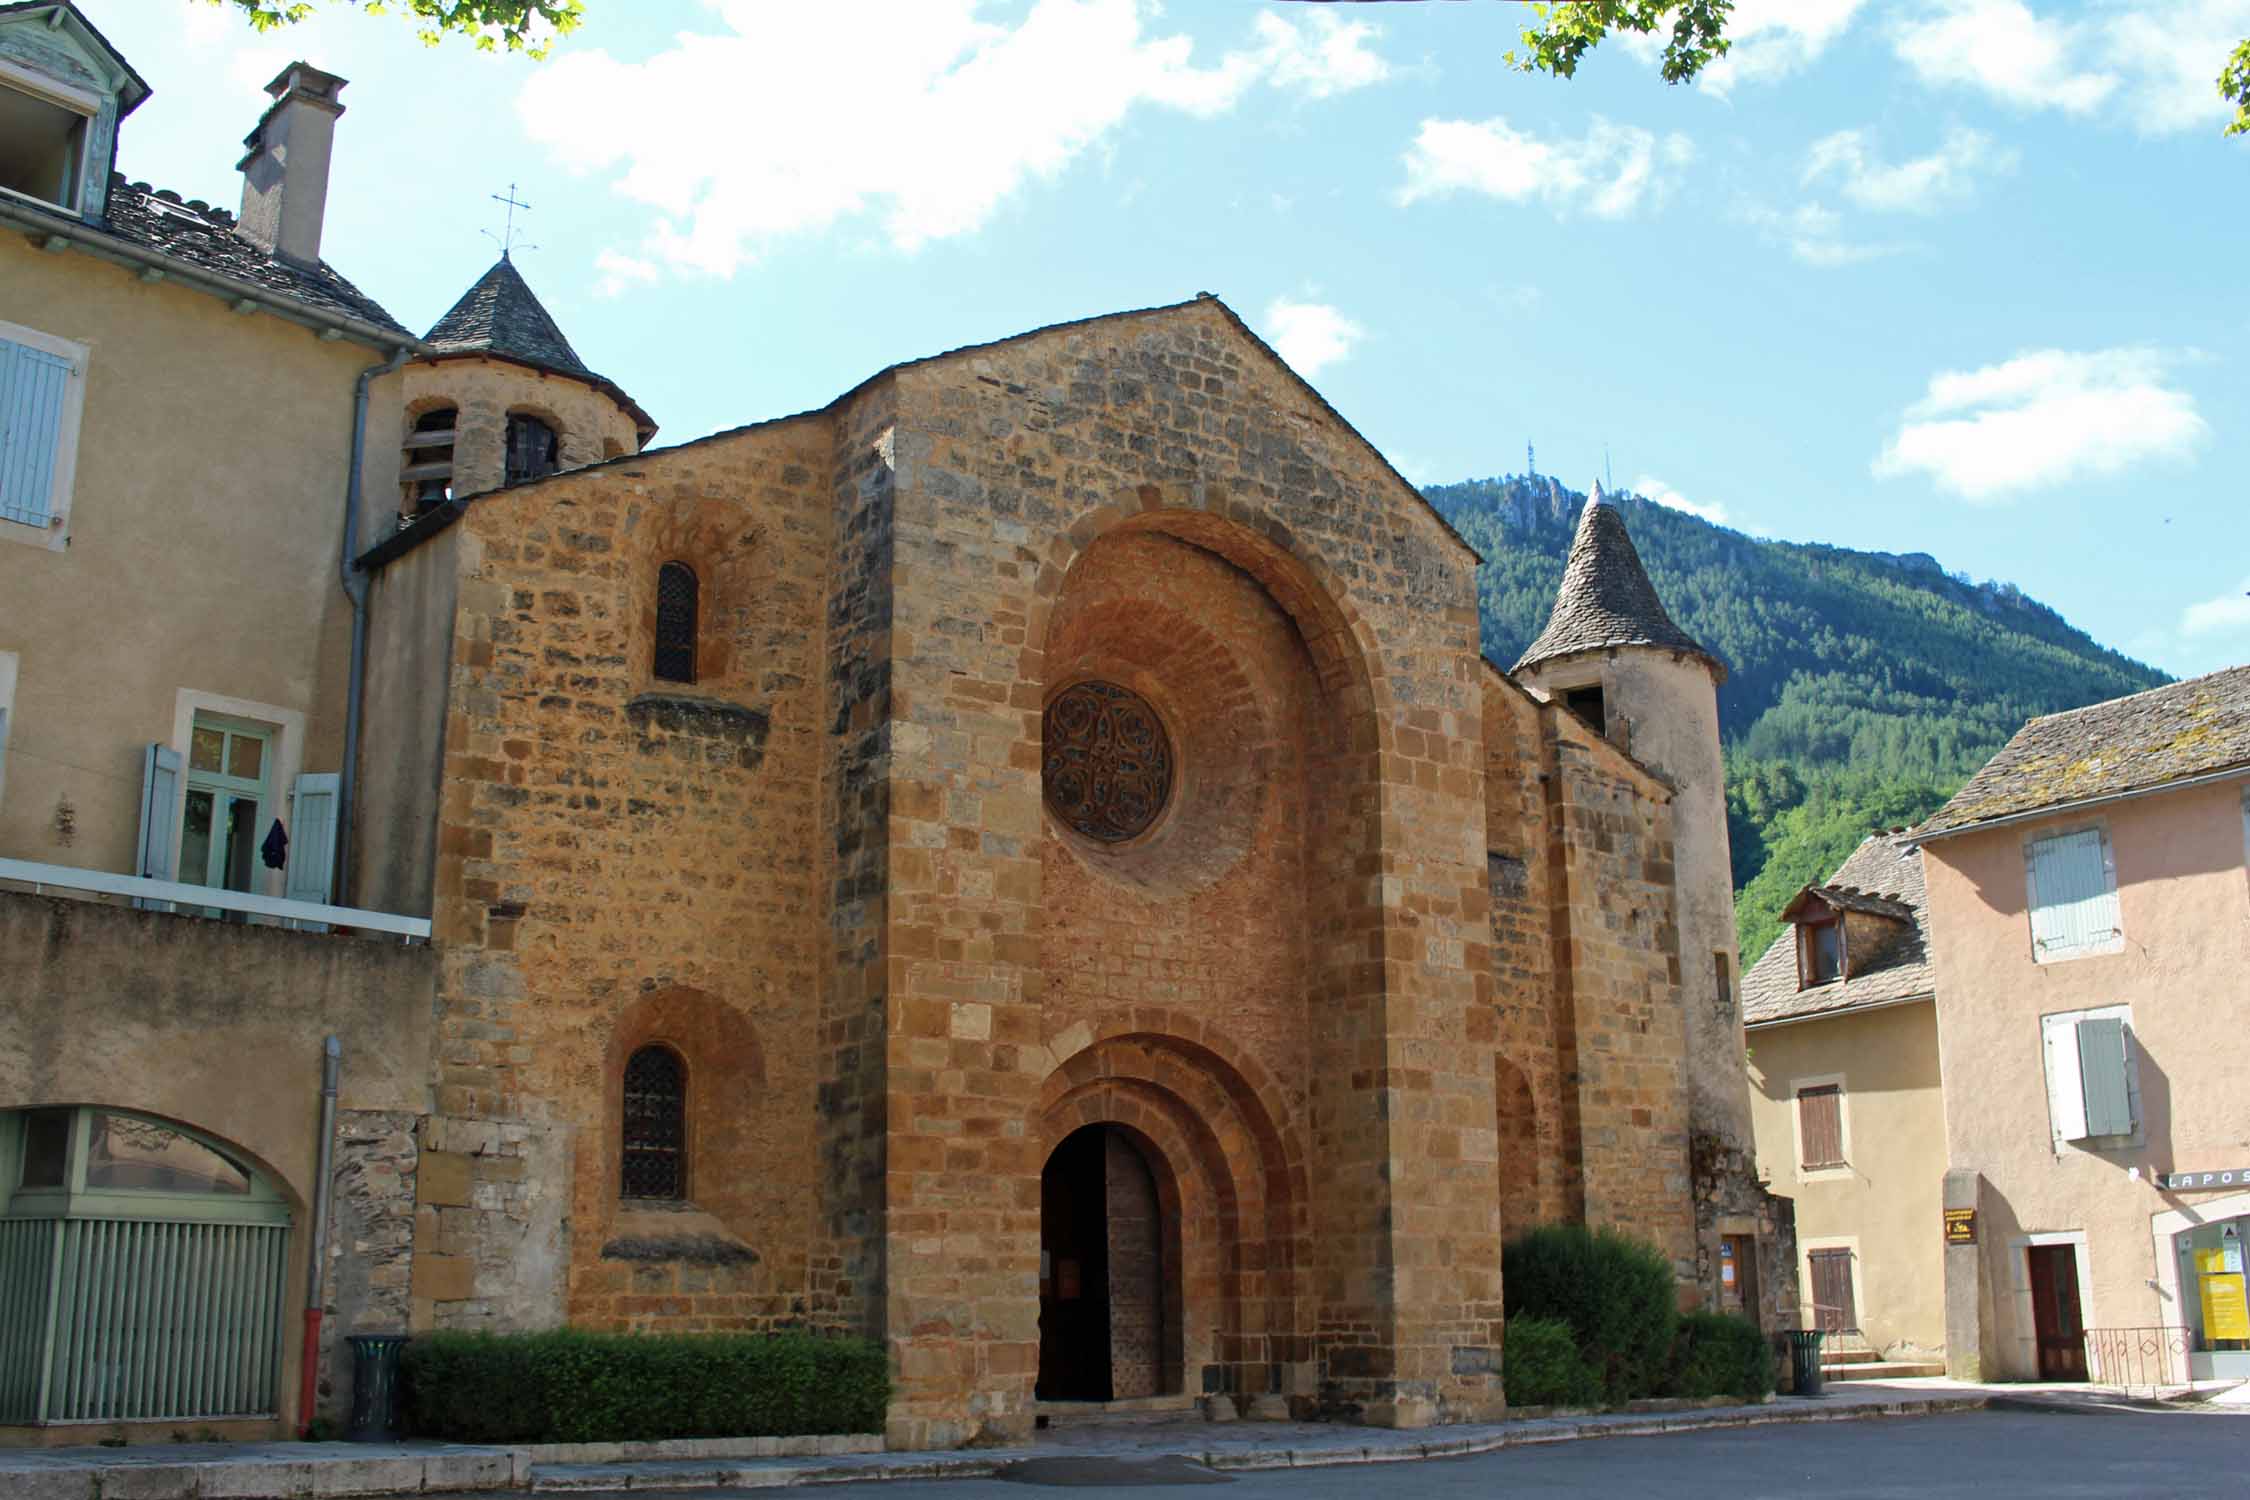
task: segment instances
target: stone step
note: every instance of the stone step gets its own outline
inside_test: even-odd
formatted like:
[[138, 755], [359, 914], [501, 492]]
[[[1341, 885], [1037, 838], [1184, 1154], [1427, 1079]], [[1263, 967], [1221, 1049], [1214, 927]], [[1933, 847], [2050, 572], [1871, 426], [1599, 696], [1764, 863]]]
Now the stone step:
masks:
[[1183, 1421], [1198, 1416], [1196, 1398], [1182, 1394], [1109, 1401], [1037, 1401], [1033, 1407], [1040, 1426], [1050, 1429], [1069, 1427], [1131, 1425]]
[[1823, 1378], [1830, 1382], [1938, 1377], [1945, 1375], [1945, 1365], [1941, 1362], [1875, 1360], [1837, 1365], [1823, 1364]]
[[1879, 1351], [1862, 1348], [1845, 1348], [1841, 1349], [1824, 1347], [1821, 1352], [1821, 1362], [1824, 1367], [1845, 1364], [1870, 1363], [1879, 1361], [1883, 1358]]

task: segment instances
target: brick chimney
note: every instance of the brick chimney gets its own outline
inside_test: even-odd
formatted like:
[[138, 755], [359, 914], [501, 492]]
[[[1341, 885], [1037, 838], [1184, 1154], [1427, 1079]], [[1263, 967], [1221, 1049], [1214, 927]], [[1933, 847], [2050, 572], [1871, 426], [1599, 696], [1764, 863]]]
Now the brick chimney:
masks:
[[291, 64], [265, 87], [274, 100], [244, 142], [248, 149], [238, 165], [245, 178], [237, 232], [284, 259], [309, 265], [318, 264], [335, 123], [344, 110], [337, 97], [347, 81], [300, 61]]

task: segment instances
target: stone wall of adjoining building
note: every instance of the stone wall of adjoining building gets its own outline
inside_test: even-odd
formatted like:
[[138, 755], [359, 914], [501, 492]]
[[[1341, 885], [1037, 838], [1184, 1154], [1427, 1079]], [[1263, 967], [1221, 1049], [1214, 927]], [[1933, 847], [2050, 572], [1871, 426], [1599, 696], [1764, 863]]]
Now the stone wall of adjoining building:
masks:
[[[416, 1256], [416, 1307], [435, 1325], [577, 1321], [606, 1326], [762, 1326], [801, 1309], [813, 1217], [825, 856], [813, 788], [820, 783], [832, 437], [825, 421], [804, 418], [677, 452], [650, 466], [619, 465], [485, 497], [459, 521], [461, 570], [439, 826], [435, 921], [446, 958], [439, 1008], [436, 1117], [425, 1126], [420, 1203], [469, 1231], [444, 1253]], [[619, 1075], [636, 1046], [667, 1045], [686, 1063], [686, 1196], [758, 1265], [755, 1286], [683, 1294], [684, 1270], [652, 1292], [649, 1262], [606, 1253], [620, 1238]], [[696, 681], [655, 679], [653, 577], [672, 561], [686, 562], [700, 582]], [[683, 1305], [680, 1296], [724, 1296], [724, 1304]], [[433, 1153], [459, 1170], [433, 1174]]]
[[1681, 1003], [1670, 790], [1567, 711], [1548, 710], [1555, 761], [1550, 829], [1562, 870], [1553, 925], [1558, 954], [1558, 1005], [1566, 993], [1573, 1019], [1585, 1219], [1632, 1232], [1658, 1246], [1673, 1260], [1685, 1301], [1696, 1298], [1698, 1255], [1691, 1196], [1686, 1018]]
[[1566, 1081], [1575, 1076], [1575, 1034], [1569, 1006], [1557, 1003], [1557, 947], [1551, 934], [1559, 885], [1567, 879], [1549, 835], [1548, 801], [1553, 781], [1547, 719], [1553, 712], [1489, 667], [1484, 674], [1483, 713], [1486, 760], [1486, 833], [1491, 936], [1490, 997], [1482, 1013], [1497, 1049], [1495, 1097], [1503, 1238], [1542, 1223], [1572, 1221], [1583, 1215], [1575, 1090]]
[[340, 1109], [336, 1115], [327, 1275], [316, 1399], [317, 1414], [335, 1424], [348, 1418], [352, 1396], [351, 1354], [344, 1340], [357, 1333], [404, 1333], [411, 1324], [410, 1279], [417, 1238], [415, 1192], [418, 1115], [413, 1111]]

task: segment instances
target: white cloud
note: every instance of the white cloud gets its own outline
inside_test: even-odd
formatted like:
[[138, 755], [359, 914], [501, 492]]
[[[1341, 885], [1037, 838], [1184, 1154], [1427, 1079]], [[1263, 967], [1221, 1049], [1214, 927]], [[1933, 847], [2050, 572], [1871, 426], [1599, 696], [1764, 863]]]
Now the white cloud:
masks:
[[1837, 268], [1899, 253], [1908, 247], [1897, 243], [1847, 240], [1841, 215], [1817, 201], [1809, 201], [1787, 212], [1753, 204], [1742, 210], [1742, 216], [1770, 240], [1787, 246], [1794, 258], [1820, 268]]
[[1019, 18], [989, 20], [984, 0], [926, 0], [874, 9], [866, 3], [770, 4], [762, 0], [712, 0], [714, 32], [679, 34], [668, 50], [628, 63], [597, 50], [560, 56], [538, 68], [516, 100], [526, 133], [574, 172], [610, 175], [615, 192], [653, 210], [655, 222], [631, 262], [725, 276], [780, 237], [820, 231], [865, 214], [877, 217], [884, 238], [901, 250], [974, 231], [1027, 183], [1056, 177], [1138, 110], [1156, 107], [1205, 118], [1226, 112], [1257, 86], [1315, 99], [1364, 86], [1386, 76], [1375, 27], [1322, 12], [1257, 16], [1246, 46], [1199, 65], [1187, 34], [1156, 34], [1154, 0], [1035, 0]]
[[1925, 84], [1965, 86], [2022, 109], [2054, 109], [2085, 116], [2101, 110], [2149, 135], [2209, 126], [2226, 118], [2214, 83], [2233, 44], [2250, 31], [2250, 0], [2137, 0], [2073, 19], [2034, 10], [2025, 0], [1931, 0], [1920, 12], [1893, 25], [1892, 42], [1896, 54]]
[[2214, 83], [2234, 45], [2250, 33], [2250, 0], [2173, 0], [2159, 7], [2141, 7], [2107, 19], [2103, 29], [2109, 53], [2127, 78], [2122, 104], [2132, 124], [2145, 135], [2223, 126], [2230, 108], [2220, 97]]
[[1676, 133], [1660, 137], [1645, 129], [1616, 124], [1596, 114], [1583, 137], [1545, 139], [1513, 128], [1501, 116], [1481, 121], [1425, 119], [1404, 158], [1407, 178], [1396, 197], [1403, 204], [1465, 190], [1519, 203], [1540, 198], [1558, 213], [1580, 208], [1600, 218], [1623, 218], [1643, 205], [1661, 202], [1674, 186], [1671, 175], [1694, 158], [1692, 141]]
[[1935, 10], [1899, 24], [1893, 32], [1894, 51], [1926, 83], [1972, 86], [2020, 108], [2055, 108], [2082, 115], [2098, 107], [2118, 86], [2113, 74], [2079, 69], [2071, 59], [2082, 41], [2084, 25], [2040, 16], [2021, 0], [1942, 0]]
[[1364, 329], [1334, 306], [1282, 296], [1269, 303], [1263, 321], [1266, 339], [1299, 374], [1309, 378], [1325, 367], [1348, 358], [1358, 341], [1364, 336]]
[[648, 260], [622, 254], [612, 249], [603, 249], [595, 257], [595, 268], [600, 274], [595, 289], [595, 295], [604, 298], [614, 297], [633, 286], [653, 283], [661, 276], [660, 268]]
[[1716, 525], [1730, 525], [1726, 510], [1721, 505], [1701, 503], [1691, 500], [1660, 479], [1649, 475], [1643, 475], [1635, 480], [1629, 488], [1633, 492], [1654, 503], [1691, 514]]
[[1728, 53], [1705, 67], [1698, 80], [1704, 91], [1723, 97], [1739, 83], [1773, 81], [1808, 67], [1844, 32], [1867, 0], [1737, 0], [1726, 30], [1732, 44]]
[[1289, 18], [1272, 11], [1262, 11], [1255, 17], [1259, 62], [1269, 82], [1277, 87], [1301, 89], [1313, 98], [1324, 98], [1382, 81], [1390, 75], [1387, 62], [1369, 46], [1377, 31], [1363, 22], [1347, 22], [1327, 11], [1309, 11]]
[[2237, 589], [2209, 600], [2189, 605], [2182, 613], [2179, 628], [2182, 636], [2193, 637], [2211, 635], [2250, 634], [2250, 578], [2246, 578]]
[[1875, 211], [1929, 213], [1945, 203], [1968, 197], [1978, 174], [2011, 170], [2017, 153], [1994, 145], [1991, 138], [1977, 131], [1958, 127], [1949, 130], [1939, 149], [1928, 155], [1887, 165], [1870, 152], [1865, 131], [1842, 130], [1812, 143], [1802, 181], [1808, 186], [1832, 177], [1844, 196], [1861, 207]]
[[1943, 372], [1931, 379], [1926, 396], [1906, 410], [1900, 428], [1872, 465], [1877, 478], [1926, 473], [1938, 487], [1975, 503], [1999, 503], [2021, 492], [2092, 476], [2111, 475], [2148, 460], [2184, 458], [2209, 432], [2189, 393], [2164, 384], [2170, 357], [2145, 347], [2090, 351], [2037, 350], [1976, 370]]

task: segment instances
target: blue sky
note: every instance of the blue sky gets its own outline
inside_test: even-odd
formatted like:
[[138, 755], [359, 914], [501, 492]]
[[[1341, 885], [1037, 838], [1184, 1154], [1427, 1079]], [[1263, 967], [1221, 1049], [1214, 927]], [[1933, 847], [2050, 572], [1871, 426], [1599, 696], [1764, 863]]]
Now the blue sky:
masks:
[[1949, 569], [2013, 581], [2107, 643], [2182, 675], [2250, 660], [2250, 138], [2223, 139], [2214, 79], [2231, 40], [2250, 34], [2250, 0], [1738, 0], [1735, 55], [1700, 86], [1664, 86], [1646, 48], [1606, 47], [1568, 84], [1503, 68], [1523, 8], [1511, 3], [1312, 5], [1260, 0], [586, 0], [588, 23], [544, 62], [416, 42], [409, 24], [324, 3], [318, 20], [265, 36], [201, 0], [81, 0], [156, 92], [123, 129], [120, 170], [229, 207], [240, 197], [233, 164], [269, 77], [295, 55], [348, 77], [323, 253], [411, 327], [426, 328], [491, 261], [505, 187], [532, 203], [518, 263], [588, 362], [624, 385], [662, 423], [659, 445], [823, 403], [882, 365], [1060, 320], [1214, 292], [1239, 310], [1412, 479], [1434, 482], [1540, 468], [1582, 489], [1608, 463], [1618, 483], [1760, 534], [1938, 556]]

